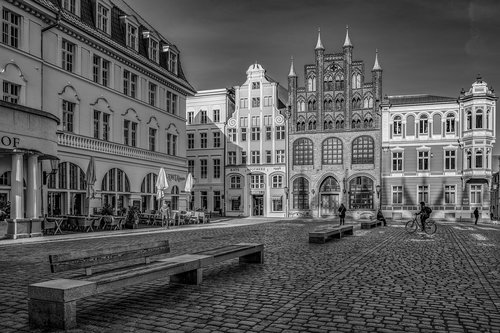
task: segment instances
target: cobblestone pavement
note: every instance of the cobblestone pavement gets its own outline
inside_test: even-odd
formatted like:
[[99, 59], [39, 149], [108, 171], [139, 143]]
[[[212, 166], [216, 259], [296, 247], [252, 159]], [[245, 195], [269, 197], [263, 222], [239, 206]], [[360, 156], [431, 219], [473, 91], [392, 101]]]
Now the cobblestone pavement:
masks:
[[265, 244], [265, 263], [240, 265], [234, 260], [222, 263], [205, 270], [203, 283], [199, 286], [168, 284], [168, 278], [99, 295], [78, 302], [78, 328], [70, 332], [400, 332], [500, 332], [500, 224], [439, 223], [437, 233], [433, 236], [406, 233], [402, 224], [393, 224], [388, 227], [362, 230], [356, 224], [354, 235], [322, 244], [308, 244], [308, 231], [325, 222], [279, 220], [275, 222], [226, 228], [203, 228], [165, 233], [131, 234], [120, 237], [81, 239], [71, 241], [0, 246], [0, 332], [29, 332], [27, 312], [27, 284], [63, 277], [70, 278], [72, 274], [50, 274], [47, 257], [51, 253], [169, 239], [173, 256], [237, 242], [257, 242]]

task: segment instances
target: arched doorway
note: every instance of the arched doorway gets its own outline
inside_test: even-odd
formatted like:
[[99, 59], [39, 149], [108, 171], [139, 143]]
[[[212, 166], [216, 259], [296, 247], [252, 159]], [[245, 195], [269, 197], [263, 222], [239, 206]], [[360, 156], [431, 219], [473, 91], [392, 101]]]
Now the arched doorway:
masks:
[[340, 190], [340, 186], [336, 179], [331, 176], [329, 176], [322, 182], [319, 190], [320, 198], [320, 216], [331, 216], [336, 214], [338, 210], [339, 202]]
[[86, 197], [85, 173], [79, 166], [70, 162], [61, 162], [58, 166], [58, 172], [54, 175], [50, 175], [47, 182], [48, 190], [48, 197], [47, 212], [50, 216], [65, 215], [81, 215], [85, 213]]
[[128, 205], [128, 198], [130, 194], [130, 182], [127, 176], [123, 170], [117, 168], [113, 168], [107, 172], [103, 178], [101, 185], [102, 197], [102, 202], [103, 206], [109, 204], [116, 214], [120, 213], [122, 209]]
[[144, 178], [141, 184], [141, 207], [142, 213], [152, 209], [154, 210], [158, 210], [158, 200], [156, 200], [156, 189], [155, 185], [158, 177], [155, 173], [148, 173]]
[[373, 184], [373, 180], [368, 177], [364, 176], [359, 176], [352, 179], [349, 183], [349, 209], [373, 209], [373, 193], [374, 189]]

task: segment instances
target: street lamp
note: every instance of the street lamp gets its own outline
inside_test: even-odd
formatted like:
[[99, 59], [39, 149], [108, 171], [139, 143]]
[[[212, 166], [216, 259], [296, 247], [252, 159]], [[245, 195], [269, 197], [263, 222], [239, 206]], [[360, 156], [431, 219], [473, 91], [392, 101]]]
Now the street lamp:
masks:
[[[47, 179], [51, 176], [55, 176], [55, 175], [58, 171], [58, 169], [59, 159], [51, 159], [50, 162], [51, 172], [43, 171], [42, 176], [43, 183], [42, 181], [43, 186], [47, 185]], [[42, 185], [41, 190], [42, 209], [43, 211], [42, 213], [44, 217], [48, 213], [48, 189], [45, 194], [44, 196], [44, 189]]]
[[286, 198], [285, 205], [286, 203], [285, 210], [285, 217], [287, 218], [289, 214], [289, 185], [290, 187], [289, 180], [290, 176], [289, 171], [289, 162], [290, 164], [289, 157], [289, 120], [291, 116], [291, 107], [288, 103], [285, 108], [280, 110], [285, 120], [285, 157], [286, 182], [285, 191]]
[[47, 180], [49, 177], [50, 176], [54, 175], [58, 172], [58, 168], [59, 160], [57, 159], [51, 159], [50, 162], [51, 170], [50, 172], [44, 171], [43, 172], [43, 185], [47, 185]]
[[380, 185], [376, 185], [376, 188], [377, 198], [381, 197], [380, 196], [380, 192], [381, 186]]

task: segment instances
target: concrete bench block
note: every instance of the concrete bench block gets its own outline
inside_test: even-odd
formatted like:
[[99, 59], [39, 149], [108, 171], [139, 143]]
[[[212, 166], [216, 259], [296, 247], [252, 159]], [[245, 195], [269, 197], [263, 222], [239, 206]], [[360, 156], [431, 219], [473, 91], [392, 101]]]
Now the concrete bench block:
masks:
[[96, 284], [92, 282], [78, 280], [62, 279], [58, 279], [29, 285], [28, 290], [29, 303], [28, 301], [29, 325], [33, 328], [48, 328], [68, 329], [76, 327], [76, 300], [95, 294], [96, 288]]

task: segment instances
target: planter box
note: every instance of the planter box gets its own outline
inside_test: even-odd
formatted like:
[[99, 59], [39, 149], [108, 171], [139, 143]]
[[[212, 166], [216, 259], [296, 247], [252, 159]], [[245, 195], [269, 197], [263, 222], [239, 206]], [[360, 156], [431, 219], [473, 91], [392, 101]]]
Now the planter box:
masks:
[[7, 229], [6, 238], [13, 239], [23, 238], [34, 237], [42, 236], [42, 227], [41, 229], [43, 219], [39, 218], [29, 219], [24, 218], [22, 219], [17, 219], [13, 220], [9, 219], [7, 221]]

